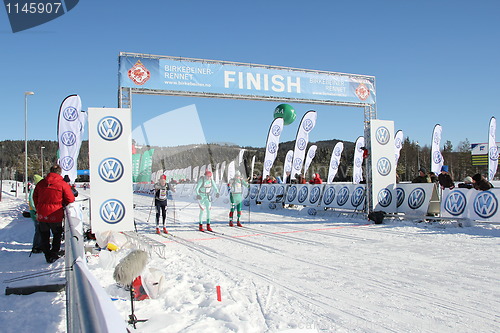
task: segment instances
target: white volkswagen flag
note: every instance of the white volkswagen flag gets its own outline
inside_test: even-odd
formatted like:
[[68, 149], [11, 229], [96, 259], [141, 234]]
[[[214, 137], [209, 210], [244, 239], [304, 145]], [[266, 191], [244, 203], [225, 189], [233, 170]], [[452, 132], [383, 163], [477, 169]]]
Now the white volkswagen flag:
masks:
[[333, 181], [338, 171], [338, 169], [340, 165], [340, 160], [342, 152], [344, 148], [343, 142], [337, 142], [332, 152], [332, 155], [330, 160], [329, 171], [327, 181], [329, 183], [333, 183]]
[[440, 145], [442, 133], [442, 129], [441, 125], [437, 124], [436, 124], [434, 128], [432, 137], [431, 154], [432, 161], [431, 162], [431, 171], [435, 173], [437, 175], [441, 172], [441, 168], [444, 164], [444, 160], [440, 150]]
[[287, 172], [290, 172], [290, 181], [291, 179], [291, 174], [293, 158], [293, 150], [289, 150], [286, 155], [284, 163], [283, 174], [283, 182], [286, 183], [287, 181]]
[[242, 166], [241, 165], [243, 162], [243, 160], [245, 149], [241, 149], [239, 152], [238, 159], [238, 166]]
[[221, 165], [220, 174], [220, 181], [224, 181], [224, 175], [226, 167], [226, 161], [223, 161]]
[[254, 174], [255, 160], [256, 159], [255, 154], [252, 158], [251, 165], [251, 170], [250, 179], [252, 182]]
[[202, 165], [199, 170], [199, 174], [197, 179], [198, 179], [203, 176], [204, 176], [207, 169], [207, 166], [206, 165]]
[[307, 112], [302, 119], [298, 129], [295, 144], [293, 156], [292, 178], [294, 178], [296, 174], [301, 174], [306, 150], [309, 140], [309, 134], [315, 126], [317, 117], [317, 112], [312, 110]]
[[314, 158], [316, 153], [317, 147], [316, 145], [311, 145], [313, 146], [310, 146], [306, 155], [306, 158], [304, 168], [304, 177], [306, 175], [311, 163]]
[[361, 136], [356, 140], [355, 147], [353, 166], [353, 183], [355, 184], [359, 184], [363, 179], [362, 167], [363, 159], [363, 149], [365, 146], [365, 141], [363, 136]]
[[280, 135], [281, 135], [284, 123], [283, 118], [275, 118], [271, 124], [269, 131], [266, 145], [266, 149], [263, 168], [262, 179], [264, 180], [269, 174], [274, 162], [277, 155], [279, 143]]
[[219, 171], [220, 173], [220, 163], [218, 163], [217, 162], [216, 167], [214, 178], [216, 183], [220, 183], [221, 179], [220, 175]]
[[86, 120], [86, 114], [81, 115], [81, 98], [77, 95], [70, 95], [64, 99], [60, 107], [58, 122], [59, 159], [59, 164], [63, 171], [62, 176], [68, 175], [72, 184], [76, 180], [77, 174], [77, 161], [83, 135], [84, 127]]
[[228, 165], [228, 183], [230, 179], [234, 178], [236, 170], [235, 163], [235, 161], [231, 161]]
[[495, 117], [490, 118], [489, 131], [489, 138], [488, 145], [489, 143], [488, 152], [488, 179], [490, 182], [493, 180], [497, 170], [499, 153], [498, 152], [498, 148], [496, 142], [496, 121]]
[[196, 182], [198, 181], [199, 177], [199, 166], [196, 166], [192, 168], [192, 180]]
[[398, 130], [395, 135], [395, 165], [396, 167], [400, 156], [400, 152], [403, 144], [404, 139], [404, 135], [402, 130]]

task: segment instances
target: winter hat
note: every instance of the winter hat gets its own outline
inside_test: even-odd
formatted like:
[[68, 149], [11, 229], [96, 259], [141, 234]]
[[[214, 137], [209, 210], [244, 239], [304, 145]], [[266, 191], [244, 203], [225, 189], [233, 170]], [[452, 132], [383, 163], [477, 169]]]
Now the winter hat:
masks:
[[205, 176], [209, 177], [212, 176], [212, 172], [210, 170], [206, 170], [205, 172]]
[[419, 169], [419, 171], [425, 174], [427, 173], [425, 167], [424, 169], [423, 167]]
[[166, 180], [166, 175], [161, 175], [160, 179], [162, 179]]
[[472, 176], [472, 179], [476, 181], [477, 182], [479, 182], [482, 178], [481, 174], [477, 173], [479, 174], [474, 174], [476, 175]]
[[449, 169], [447, 165], [444, 165], [441, 167], [441, 171], [448, 172], [449, 170]]
[[464, 183], [470, 184], [471, 182], [472, 184], [472, 177], [468, 176], [464, 178]]
[[65, 175], [63, 179], [64, 179], [65, 182], [69, 183], [70, 181], [70, 179], [68, 175]]
[[43, 177], [37, 174], [36, 173], [33, 177], [33, 181], [35, 185], [41, 180], [43, 179]]

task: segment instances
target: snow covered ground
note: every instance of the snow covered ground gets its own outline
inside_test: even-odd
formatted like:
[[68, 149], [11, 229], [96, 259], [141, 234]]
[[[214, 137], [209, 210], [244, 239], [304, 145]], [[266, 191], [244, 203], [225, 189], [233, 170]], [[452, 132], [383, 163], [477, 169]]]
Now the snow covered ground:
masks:
[[[147, 267], [160, 270], [165, 276], [164, 290], [158, 298], [135, 302], [137, 318], [149, 321], [137, 324], [137, 332], [500, 332], [500, 243], [500, 226], [480, 225], [462, 228], [452, 223], [421, 223], [387, 220], [381, 225], [373, 225], [360, 218], [350, 218], [328, 211], [312, 217], [299, 208], [270, 210], [266, 207], [245, 208], [242, 218], [245, 228], [230, 228], [227, 224], [228, 207], [215, 207], [212, 211], [213, 228], [218, 233], [202, 233], [197, 230], [198, 209], [196, 205], [176, 200], [175, 220], [171, 209], [167, 226], [172, 236], [154, 235], [154, 211], [150, 214], [151, 196], [135, 195], [137, 228], [139, 232], [166, 245], [166, 259], [153, 254]], [[0, 261], [0, 276], [4, 287], [14, 285], [3, 280], [43, 270], [62, 268], [62, 260], [49, 265], [39, 253], [29, 257], [33, 223], [20, 215], [26, 206], [5, 191], [0, 206], [0, 239], [2, 250]], [[37, 293], [28, 296], [0, 295], [0, 320], [3, 324], [2, 332], [17, 332], [21, 326], [28, 332], [65, 332], [65, 293]], [[129, 293], [113, 281], [114, 265], [130, 251], [125, 249], [115, 252], [88, 254], [89, 267], [113, 300], [125, 321], [130, 313]], [[216, 286], [221, 288], [222, 301], [217, 300]], [[52, 279], [61, 277], [63, 273], [57, 273]], [[86, 191], [80, 191], [82, 199]]]

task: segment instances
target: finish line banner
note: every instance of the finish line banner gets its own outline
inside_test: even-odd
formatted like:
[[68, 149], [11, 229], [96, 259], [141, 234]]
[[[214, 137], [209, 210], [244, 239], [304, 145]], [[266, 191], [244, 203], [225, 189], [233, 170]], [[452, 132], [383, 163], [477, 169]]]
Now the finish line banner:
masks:
[[307, 101], [321, 101], [330, 103], [366, 105], [375, 104], [376, 97], [375, 88], [375, 77], [367, 76], [300, 69], [207, 60], [140, 55], [135, 56], [129, 55], [119, 55], [119, 87], [152, 90], [158, 90], [216, 95], [243, 99], [257, 96], [263, 99], [280, 98]]

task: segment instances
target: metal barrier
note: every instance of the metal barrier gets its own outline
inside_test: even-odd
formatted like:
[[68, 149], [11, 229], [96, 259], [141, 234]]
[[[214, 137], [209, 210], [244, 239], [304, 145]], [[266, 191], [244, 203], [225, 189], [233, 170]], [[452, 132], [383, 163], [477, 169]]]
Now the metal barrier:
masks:
[[84, 254], [84, 247], [82, 213], [81, 209], [78, 203], [74, 203], [67, 206], [65, 210], [65, 264], [67, 268], [72, 267], [66, 274], [66, 304], [67, 332], [75, 333], [78, 332], [92, 333], [99, 332], [127, 332], [126, 322], [112, 303], [110, 298], [100, 285], [96, 278], [92, 276], [86, 264]]

